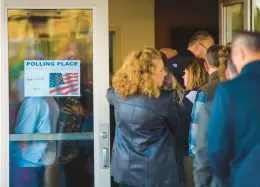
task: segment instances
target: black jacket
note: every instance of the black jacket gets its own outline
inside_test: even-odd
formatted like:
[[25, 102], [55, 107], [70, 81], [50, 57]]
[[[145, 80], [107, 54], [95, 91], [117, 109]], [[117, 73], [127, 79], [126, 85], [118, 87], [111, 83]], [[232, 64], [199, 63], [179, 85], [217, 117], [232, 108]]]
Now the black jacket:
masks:
[[[175, 130], [176, 132], [176, 138], [179, 152], [180, 152], [182, 156], [188, 156], [189, 147], [188, 140], [190, 127], [191, 119], [191, 114], [193, 103], [185, 96], [183, 100], [183, 105], [178, 105], [178, 115], [180, 122], [180, 126]], [[188, 93], [184, 94], [187, 95], [187, 94]]]
[[110, 104], [115, 107], [116, 129], [112, 155], [111, 170], [111, 174], [116, 182], [134, 186], [151, 187], [180, 187], [182, 182], [180, 178], [181, 174], [179, 170], [179, 165], [177, 157], [175, 139], [173, 135], [175, 129], [179, 122], [177, 115], [176, 105], [172, 105], [172, 92], [162, 92], [160, 97], [156, 99], [152, 99], [146, 96], [138, 96], [125, 99], [121, 99], [118, 94], [113, 91], [113, 89], [109, 89], [107, 93], [107, 98]]

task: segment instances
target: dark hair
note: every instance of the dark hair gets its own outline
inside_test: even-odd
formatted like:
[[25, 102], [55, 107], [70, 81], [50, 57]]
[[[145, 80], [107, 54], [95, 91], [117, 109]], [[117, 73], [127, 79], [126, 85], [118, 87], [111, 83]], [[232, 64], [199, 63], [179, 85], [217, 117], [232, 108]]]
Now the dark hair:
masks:
[[238, 41], [241, 41], [245, 47], [251, 51], [256, 52], [260, 52], [260, 32], [253, 32], [245, 31], [240, 33], [234, 38], [233, 42], [236, 46], [236, 42]]
[[191, 46], [197, 43], [198, 42], [206, 40], [209, 38], [212, 38], [210, 39], [214, 40], [212, 36], [212, 34], [211, 36], [208, 32], [204, 31], [199, 31], [195, 33], [194, 33], [190, 39], [189, 42], [188, 46]]
[[206, 58], [207, 63], [211, 66], [218, 68], [220, 64], [219, 62], [219, 58], [220, 56], [219, 51], [224, 47], [221, 45], [215, 45], [211, 46], [207, 51]]

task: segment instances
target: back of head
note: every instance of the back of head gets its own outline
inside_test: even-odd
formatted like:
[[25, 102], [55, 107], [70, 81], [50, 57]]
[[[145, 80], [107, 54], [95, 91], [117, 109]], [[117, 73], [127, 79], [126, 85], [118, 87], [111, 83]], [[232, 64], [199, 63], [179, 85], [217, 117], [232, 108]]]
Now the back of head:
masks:
[[239, 73], [245, 65], [254, 61], [260, 60], [260, 32], [251, 32], [245, 31], [247, 32], [242, 32], [237, 35], [234, 39], [232, 43], [232, 60], [236, 67]]
[[235, 46], [242, 44], [243, 46], [253, 53], [259, 53], [260, 51], [260, 32], [253, 32], [246, 31], [239, 33], [234, 39], [232, 43], [233, 44], [232, 47]]
[[131, 52], [127, 57], [123, 65], [115, 74], [112, 81], [113, 87], [118, 94], [123, 98], [140, 95], [146, 95], [150, 97], [158, 97], [160, 94], [160, 89], [154, 80], [155, 73], [156, 69], [156, 64], [153, 60], [163, 60], [160, 51], [152, 48], [145, 47], [143, 49]]
[[205, 60], [200, 58], [195, 57], [191, 59], [191, 63], [185, 68], [187, 70], [188, 76], [189, 77], [187, 83], [186, 89], [189, 90], [195, 90], [200, 88], [207, 83], [208, 79], [208, 75], [205, 68], [204, 64]]
[[204, 31], [199, 31], [195, 33], [194, 33], [190, 39], [188, 45], [190, 47], [196, 44], [209, 39], [209, 38], [213, 40], [214, 41], [213, 37], [208, 32]]
[[220, 64], [219, 62], [220, 52], [220, 50], [224, 47], [221, 45], [214, 45], [210, 47], [207, 51], [206, 58], [206, 62], [211, 66], [215, 68], [218, 68]]
[[218, 70], [218, 75], [221, 81], [222, 81], [226, 80], [225, 73], [225, 72], [227, 68], [228, 59], [230, 58], [231, 52], [231, 48], [228, 46], [218, 45], [214, 45], [209, 48], [206, 55], [206, 61], [209, 67], [210, 68], [214, 68]]

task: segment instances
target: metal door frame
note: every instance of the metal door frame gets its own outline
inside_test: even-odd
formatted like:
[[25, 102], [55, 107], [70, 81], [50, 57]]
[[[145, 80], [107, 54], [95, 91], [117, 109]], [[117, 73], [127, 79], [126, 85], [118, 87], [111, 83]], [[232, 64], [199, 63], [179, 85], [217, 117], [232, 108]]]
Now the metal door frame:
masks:
[[228, 6], [231, 6], [237, 4], [243, 3], [244, 5], [244, 30], [247, 31], [251, 30], [252, 25], [251, 20], [251, 0], [219, 0], [219, 43], [221, 44], [225, 44], [227, 43], [226, 34], [225, 36], [226, 26], [226, 16], [227, 18], [226, 11]]
[[[76, 0], [72, 1], [68, 0], [19, 0], [1, 0], [0, 18], [0, 23], [2, 26], [0, 30], [0, 37], [1, 45], [0, 56], [1, 60], [0, 67], [0, 75], [1, 79], [0, 84], [0, 124], [1, 122], [0, 131], [0, 164], [2, 169], [0, 171], [0, 186], [9, 187], [9, 142], [10, 138], [9, 133], [9, 93], [8, 48], [8, 27], [7, 10], [10, 9], [92, 9], [93, 13], [93, 81], [94, 85], [93, 87], [94, 105], [94, 159], [94, 167], [95, 187], [110, 187], [110, 168], [101, 168], [103, 150], [101, 146], [107, 146], [109, 152], [110, 148], [109, 135], [109, 105], [106, 100], [106, 91], [109, 85], [109, 69], [108, 34], [108, 0]], [[53, 134], [48, 137], [55, 140], [60, 138], [59, 134]], [[108, 135], [107, 139], [102, 138], [100, 135], [101, 132], [106, 132]], [[83, 135], [79, 135], [79, 138], [87, 138]], [[90, 138], [93, 137], [93, 135], [86, 135]], [[29, 139], [34, 137], [27, 136]], [[46, 138], [44, 137], [39, 137], [40, 138]]]

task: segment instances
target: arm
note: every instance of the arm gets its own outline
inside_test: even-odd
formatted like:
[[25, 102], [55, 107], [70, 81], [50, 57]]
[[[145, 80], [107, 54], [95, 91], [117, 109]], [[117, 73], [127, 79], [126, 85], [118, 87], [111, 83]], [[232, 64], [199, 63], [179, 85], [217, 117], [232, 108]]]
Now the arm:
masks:
[[201, 106], [199, 115], [198, 119], [198, 123], [196, 141], [196, 153], [194, 161], [194, 166], [193, 170], [194, 182], [196, 187], [209, 187], [211, 183], [212, 177], [213, 176], [209, 163], [207, 146], [208, 148], [208, 127], [209, 119], [210, 115], [211, 103], [205, 103], [207, 104]]
[[199, 91], [196, 96], [195, 101], [193, 105], [191, 116], [191, 122], [189, 136], [189, 152], [190, 156], [195, 156], [196, 152], [196, 143], [197, 129], [199, 121], [199, 116], [201, 108], [205, 106], [205, 104], [207, 101], [206, 97], [203, 91]]
[[231, 158], [232, 146], [232, 140], [231, 117], [230, 117], [232, 109], [229, 102], [228, 94], [227, 89], [226, 91], [222, 84], [217, 90], [212, 109], [212, 113], [210, 119], [208, 133], [208, 146], [209, 162], [214, 174], [222, 181], [224, 181], [229, 178], [229, 166]]
[[[20, 134], [33, 134], [38, 133], [37, 130], [39, 127], [47, 125], [52, 125], [42, 116], [49, 116], [49, 110], [48, 108], [41, 108], [46, 106], [46, 104], [44, 100], [39, 98], [30, 98], [25, 100], [21, 108], [20, 107], [18, 118], [15, 129], [15, 133]], [[20, 155], [21, 153], [21, 161], [25, 160], [38, 165], [44, 165], [45, 163], [45, 155], [47, 154], [46, 149], [48, 146], [48, 141], [23, 141], [25, 142], [21, 142], [17, 150], [16, 150]], [[43, 113], [48, 113], [48, 114], [44, 115]]]
[[109, 104], [114, 106], [116, 99], [115, 93], [113, 88], [109, 88], [107, 91], [107, 95], [106, 96], [109, 103]]
[[15, 128], [15, 133], [18, 134], [34, 134], [37, 127], [37, 123], [40, 109], [40, 106], [38, 102], [35, 102], [36, 100], [29, 98], [24, 101], [19, 111], [17, 121]]

